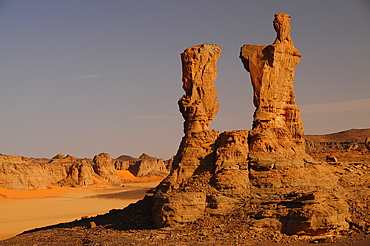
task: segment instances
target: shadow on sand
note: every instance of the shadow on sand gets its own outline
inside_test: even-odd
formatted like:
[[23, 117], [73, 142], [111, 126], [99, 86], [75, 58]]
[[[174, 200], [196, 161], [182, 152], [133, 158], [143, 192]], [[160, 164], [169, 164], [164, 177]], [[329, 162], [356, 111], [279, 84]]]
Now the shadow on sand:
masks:
[[[152, 229], [157, 228], [154, 224], [152, 220], [152, 215], [153, 197], [150, 195], [146, 195], [143, 199], [126, 207], [122, 209], [114, 209], [105, 214], [92, 217], [83, 218], [70, 222], [62, 223], [33, 229], [22, 232], [20, 235], [46, 230], [60, 228], [71, 228], [78, 227], [91, 228], [91, 222], [94, 222], [96, 226], [102, 226], [109, 229], [122, 230], [131, 230]], [[114, 198], [120, 195], [118, 194], [106, 194], [102, 195], [93, 196], [95, 197], [99, 196], [99, 198]], [[130, 199], [136, 199], [135, 191], [131, 193]], [[130, 192], [125, 192], [126, 199], [128, 194], [126, 194]]]

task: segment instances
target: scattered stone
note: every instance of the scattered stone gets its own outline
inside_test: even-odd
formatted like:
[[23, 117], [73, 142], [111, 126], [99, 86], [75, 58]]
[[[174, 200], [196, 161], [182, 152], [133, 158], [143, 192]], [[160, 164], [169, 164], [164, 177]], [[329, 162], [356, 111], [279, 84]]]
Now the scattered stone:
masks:
[[329, 163], [337, 163], [338, 161], [338, 160], [335, 156], [329, 155], [326, 156], [326, 161]]
[[89, 228], [92, 229], [97, 227], [96, 223], [94, 221], [90, 221], [89, 224]]

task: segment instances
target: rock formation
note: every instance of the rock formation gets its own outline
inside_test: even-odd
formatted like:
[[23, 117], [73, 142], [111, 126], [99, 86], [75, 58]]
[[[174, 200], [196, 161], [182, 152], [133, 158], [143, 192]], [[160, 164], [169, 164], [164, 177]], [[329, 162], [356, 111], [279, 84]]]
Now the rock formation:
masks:
[[109, 154], [105, 153], [101, 153], [98, 155], [94, 156], [92, 166], [96, 174], [105, 182], [112, 185], [118, 186], [122, 186], [123, 184], [119, 177], [117, 176], [114, 165], [113, 160], [111, 159]]
[[338, 159], [333, 163], [342, 162], [365, 162], [370, 159], [370, 141], [368, 136], [370, 136], [370, 129], [350, 129], [352, 130], [341, 131], [341, 132], [323, 135], [304, 135], [306, 146], [306, 152], [312, 156], [317, 160], [322, 161], [326, 161], [326, 156], [334, 156]]
[[133, 175], [137, 177], [152, 176], [165, 176], [169, 174], [169, 172], [165, 161], [161, 158], [152, 157], [144, 153], [138, 158], [134, 158], [130, 156], [125, 155], [118, 157], [115, 163], [115, 168], [118, 170], [126, 170], [130, 171]]
[[328, 169], [319, 164], [312, 163], [312, 159], [305, 151], [305, 143], [303, 137], [303, 126], [298, 108], [295, 103], [294, 88], [294, 69], [301, 57], [290, 37], [290, 16], [286, 14], [276, 14], [274, 22], [277, 37], [273, 45], [243, 45], [240, 56], [244, 66], [250, 74], [254, 93], [254, 103], [256, 107], [252, 130], [240, 130], [220, 132], [208, 128], [218, 109], [216, 90], [213, 84], [217, 75], [216, 62], [220, 55], [220, 47], [212, 44], [205, 44], [188, 48], [181, 55], [183, 71], [183, 87], [185, 94], [179, 101], [180, 110], [184, 118], [184, 135], [172, 165], [171, 172], [156, 189], [154, 196], [153, 219], [157, 227], [173, 226], [183, 223], [192, 222], [208, 214], [221, 216], [229, 214], [236, 209], [244, 211], [251, 228], [268, 228], [290, 234], [305, 234], [309, 235], [332, 234], [348, 228], [348, 205], [342, 197], [343, 190], [338, 184], [338, 178]]
[[84, 186], [93, 184], [93, 177], [101, 180], [107, 184], [117, 186], [123, 186], [122, 181], [117, 174], [115, 170], [129, 170], [135, 177], [152, 176], [166, 176], [169, 172], [169, 166], [173, 159], [167, 160], [166, 161], [161, 158], [152, 157], [144, 153], [139, 158], [123, 155], [116, 159], [111, 157], [106, 153], [100, 153], [92, 159], [85, 158], [81, 159], [68, 155], [57, 154], [50, 159], [44, 158], [29, 158], [20, 156], [0, 155], [0, 188], [5, 188], [15, 190], [23, 190], [39, 188], [43, 189], [50, 185], [67, 186]]
[[204, 44], [197, 46], [191, 47], [187, 49], [181, 54], [183, 78], [183, 87], [185, 94], [179, 101], [180, 110], [185, 120], [184, 125], [184, 132], [186, 133], [203, 131], [208, 129], [208, 127], [217, 113], [219, 106], [217, 102], [217, 92], [214, 83], [216, 79], [218, 70], [217, 69], [216, 63], [220, 56], [221, 51], [220, 46], [212, 44]]
[[301, 56], [299, 52], [294, 46], [293, 42], [290, 36], [290, 16], [286, 14], [281, 13], [275, 15], [274, 25], [277, 35], [275, 42], [271, 45], [244, 45], [241, 49], [240, 57], [246, 69], [250, 74], [252, 84], [254, 93], [253, 101], [256, 109], [254, 113], [252, 139], [250, 150], [255, 153], [268, 153], [292, 156], [296, 155], [301, 157], [305, 157], [305, 149], [303, 135], [303, 125], [300, 118], [300, 110], [296, 105], [296, 101], [294, 93], [294, 71], [299, 62]]
[[69, 155], [66, 156], [59, 154], [50, 159], [37, 159], [18, 156], [0, 155], [0, 187], [15, 190], [24, 190], [38, 188], [45, 188], [50, 185], [71, 186], [81, 186], [93, 184], [93, 176], [94, 176], [102, 180], [108, 184], [122, 186], [122, 182], [115, 172], [113, 161], [108, 154], [103, 153], [95, 156], [94, 160], [88, 159], [79, 159]]
[[[69, 155], [65, 156], [61, 154], [58, 154], [49, 161], [50, 167], [44, 168], [50, 172], [59, 168], [66, 171], [55, 178], [54, 182], [48, 184], [58, 184], [62, 186], [74, 186], [79, 185], [81, 186], [94, 184], [92, 179], [94, 171], [91, 166], [91, 161], [87, 159], [78, 159], [75, 157]], [[39, 188], [44, 188], [42, 187], [36, 187]]]

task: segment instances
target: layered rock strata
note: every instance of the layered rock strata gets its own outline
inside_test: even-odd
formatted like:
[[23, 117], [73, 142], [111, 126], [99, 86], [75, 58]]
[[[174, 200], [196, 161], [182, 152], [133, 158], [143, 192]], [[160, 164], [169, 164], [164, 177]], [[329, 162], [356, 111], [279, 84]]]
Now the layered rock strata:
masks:
[[359, 154], [363, 153], [364, 154], [370, 152], [370, 129], [350, 129], [352, 130], [341, 131], [341, 132], [323, 135], [305, 135], [306, 151], [310, 154], [316, 154], [332, 152], [346, 152], [356, 155], [356, 151]]
[[188, 48], [181, 55], [183, 71], [183, 86], [185, 94], [179, 101], [180, 110], [184, 118], [184, 136], [174, 159], [171, 172], [158, 186], [154, 195], [153, 220], [157, 226], [175, 226], [182, 223], [191, 222], [208, 215], [228, 215], [236, 209], [246, 212], [246, 220], [252, 228], [268, 228], [290, 234], [301, 234], [316, 235], [337, 233], [348, 228], [348, 205], [342, 197], [343, 190], [338, 183], [338, 178], [328, 169], [319, 164], [311, 163], [312, 159], [305, 151], [305, 145], [303, 137], [303, 126], [298, 108], [295, 103], [294, 88], [294, 69], [301, 57], [290, 37], [290, 16], [286, 14], [276, 14], [274, 22], [277, 37], [273, 45], [243, 45], [240, 56], [244, 66], [250, 74], [254, 93], [254, 103], [256, 107], [252, 130], [243, 130], [220, 132], [208, 128], [218, 109], [216, 90], [213, 84], [217, 75], [216, 62], [220, 55], [220, 46], [205, 44]]
[[115, 170], [129, 170], [135, 177], [154, 176], [166, 176], [169, 172], [169, 165], [174, 160], [164, 160], [160, 158], [153, 157], [143, 154], [138, 158], [134, 158], [130, 156], [121, 156], [117, 159], [111, 158], [109, 154], [105, 153], [100, 153], [92, 159], [85, 158], [81, 159], [68, 155], [66, 156], [59, 154], [50, 159], [44, 158], [29, 158], [20, 156], [0, 155], [0, 188], [16, 190], [23, 190], [39, 188], [43, 189], [50, 185], [67, 186], [80, 186], [93, 185], [94, 177], [108, 184], [116, 186], [123, 186], [122, 181], [117, 174]]
[[207, 130], [210, 124], [218, 111], [219, 105], [217, 102], [217, 92], [214, 83], [216, 79], [218, 70], [216, 65], [217, 61], [220, 57], [221, 50], [220, 46], [212, 44], [202, 44], [202, 45], [191, 47], [187, 49], [181, 54], [183, 79], [183, 87], [185, 94], [179, 101], [180, 112], [181, 112], [184, 118], [184, 133], [197, 132]]
[[51, 159], [37, 159], [18, 156], [0, 155], [0, 187], [15, 190], [23, 190], [39, 188], [45, 188], [50, 185], [71, 186], [83, 186], [93, 184], [93, 177], [100, 179], [109, 184], [119, 186], [123, 186], [122, 182], [115, 172], [113, 161], [107, 153], [102, 153], [96, 156], [92, 159], [79, 159], [69, 155], [65, 156], [59, 154]]
[[254, 113], [252, 139], [250, 148], [251, 152], [258, 153], [271, 153], [272, 155], [299, 156], [299, 160], [305, 157], [309, 159], [305, 152], [303, 125], [300, 116], [300, 111], [296, 104], [296, 100], [294, 90], [294, 74], [295, 68], [298, 64], [301, 57], [300, 53], [295, 47], [290, 35], [290, 16], [283, 13], [275, 14], [275, 19], [273, 23], [274, 28], [277, 33], [277, 37], [272, 45], [245, 45], [241, 47], [240, 57], [246, 70], [249, 72], [253, 88], [253, 101], [256, 108]]
[[112, 158], [110, 158], [110, 155], [106, 153], [101, 153], [98, 155], [94, 156], [93, 160], [92, 167], [96, 175], [101, 178], [104, 182], [117, 186], [122, 186], [123, 184], [121, 180], [117, 175], [115, 169], [114, 163]]
[[129, 170], [133, 175], [137, 177], [152, 176], [167, 176], [169, 173], [168, 168], [165, 161], [161, 158], [152, 157], [144, 153], [138, 158], [134, 158], [130, 156], [122, 156], [118, 157], [115, 163], [115, 168], [118, 170]]

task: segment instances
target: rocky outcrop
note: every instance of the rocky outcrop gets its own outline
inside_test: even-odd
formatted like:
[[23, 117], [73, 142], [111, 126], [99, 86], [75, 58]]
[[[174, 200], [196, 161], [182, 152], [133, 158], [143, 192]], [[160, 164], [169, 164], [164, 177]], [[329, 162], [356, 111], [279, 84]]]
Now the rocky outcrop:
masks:
[[129, 165], [131, 166], [127, 169], [137, 177], [150, 176], [165, 176], [169, 173], [167, 168], [163, 159], [154, 157], [152, 157], [144, 153], [139, 157], [139, 160], [133, 165]]
[[22, 190], [38, 188], [45, 188], [50, 185], [69, 186], [84, 186], [93, 184], [93, 177], [101, 180], [107, 184], [118, 186], [123, 186], [122, 181], [117, 174], [115, 170], [128, 170], [137, 177], [150, 176], [167, 176], [169, 172], [168, 164], [172, 163], [172, 159], [165, 161], [161, 158], [152, 157], [143, 153], [139, 158], [123, 155], [116, 159], [111, 157], [106, 153], [100, 153], [92, 159], [81, 159], [68, 155], [56, 154], [52, 159], [40, 158], [29, 158], [18, 156], [0, 155], [0, 187], [15, 190]]
[[[343, 131], [336, 133], [321, 135], [305, 135], [306, 151], [318, 161], [326, 161], [331, 163], [348, 162], [357, 162], [361, 163], [370, 161], [370, 142], [369, 144], [370, 129], [353, 129], [349, 130]], [[327, 156], [335, 157], [336, 161], [328, 160]]]
[[[94, 183], [92, 179], [93, 175], [93, 170], [91, 166], [91, 160], [85, 159], [78, 159], [75, 157], [69, 155], [65, 156], [60, 153], [52, 158], [49, 162], [50, 166], [45, 165], [45, 169], [51, 172], [60, 168], [66, 172], [64, 173], [59, 173], [59, 175], [55, 177], [55, 181], [48, 184], [58, 184], [62, 186], [67, 186], [86, 185], [90, 185]], [[42, 187], [36, 187], [39, 188], [44, 188]]]
[[306, 135], [304, 136], [306, 144], [306, 151], [311, 154], [314, 154], [322, 152], [330, 152], [345, 151], [354, 152], [352, 151], [361, 152], [365, 152], [370, 150], [370, 129], [350, 129], [352, 130], [341, 131], [341, 132], [323, 135]]
[[[209, 163], [214, 163], [215, 159], [215, 143], [219, 135], [218, 131], [207, 129], [218, 110], [216, 90], [214, 84], [217, 75], [217, 71], [216, 63], [220, 56], [221, 50], [219, 46], [212, 44], [204, 44], [186, 49], [181, 55], [183, 78], [183, 88], [186, 94], [179, 101], [179, 107], [184, 119], [184, 131], [185, 135], [182, 140], [178, 151], [173, 161], [171, 173], [167, 177], [157, 188], [154, 206], [154, 219], [158, 226], [164, 226], [193, 221], [203, 216], [206, 205], [206, 196], [200, 187], [193, 187], [185, 191], [183, 189], [191, 177], [208, 173], [212, 167]], [[197, 178], [195, 186], [198, 186], [199, 177]], [[211, 177], [207, 177], [203, 180], [207, 181]]]
[[115, 164], [115, 168], [118, 170], [126, 170], [130, 171], [133, 175], [137, 177], [152, 176], [166, 176], [169, 172], [165, 161], [161, 158], [152, 157], [144, 153], [138, 158], [132, 158], [134, 157], [124, 155], [117, 158]]
[[95, 173], [95, 174], [105, 182], [112, 185], [118, 186], [122, 186], [123, 184], [122, 182], [116, 173], [113, 161], [109, 154], [105, 153], [101, 153], [98, 155], [94, 156], [92, 166]]
[[338, 183], [338, 179], [329, 165], [314, 164], [312, 159], [305, 151], [305, 144], [303, 136], [303, 125], [300, 118], [300, 112], [295, 103], [294, 88], [294, 70], [301, 56], [290, 38], [290, 15], [280, 13], [275, 15], [274, 26], [278, 36], [272, 45], [243, 45], [240, 56], [244, 66], [250, 74], [254, 93], [254, 103], [256, 107], [252, 130], [240, 130], [220, 132], [208, 128], [218, 109], [216, 90], [213, 84], [217, 74], [216, 62], [219, 57], [220, 48], [216, 45], [204, 44], [186, 49], [181, 55], [183, 71], [183, 87], [185, 94], [179, 101], [180, 110], [184, 119], [184, 136], [172, 164], [171, 172], [156, 189], [154, 196], [153, 219], [157, 226], [171, 226], [194, 221], [208, 214], [212, 214], [220, 216], [230, 214], [236, 209], [244, 212], [251, 228], [268, 228], [290, 234], [322, 235], [335, 233], [348, 229], [349, 211], [348, 205], [343, 198], [343, 190]]
[[122, 182], [117, 175], [114, 168], [113, 159], [110, 158], [108, 154], [103, 153], [96, 156], [94, 160], [88, 159], [79, 159], [69, 155], [65, 156], [61, 154], [56, 155], [51, 159], [37, 159], [18, 156], [0, 155], [0, 187], [15, 190], [24, 190], [38, 188], [42, 188], [43, 189], [50, 185], [69, 186], [83, 186], [93, 184], [93, 178], [94, 176], [109, 184], [113, 185], [122, 186]]
[[30, 188], [36, 188], [41, 186], [45, 186], [49, 184], [53, 181], [52, 178], [46, 170], [42, 168], [42, 165], [34, 164], [34, 159], [18, 156], [14, 156], [0, 155], [0, 187], [5, 188], [17, 190], [21, 189]]
[[0, 155], [0, 187], [15, 190], [22, 190], [36, 188], [45, 188], [49, 185], [53, 184], [66, 185], [87, 185], [92, 183], [89, 166], [90, 165], [83, 160], [78, 160], [75, 158], [70, 156], [59, 159], [53, 159], [47, 162], [38, 162], [36, 159], [17, 156]]

